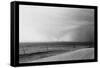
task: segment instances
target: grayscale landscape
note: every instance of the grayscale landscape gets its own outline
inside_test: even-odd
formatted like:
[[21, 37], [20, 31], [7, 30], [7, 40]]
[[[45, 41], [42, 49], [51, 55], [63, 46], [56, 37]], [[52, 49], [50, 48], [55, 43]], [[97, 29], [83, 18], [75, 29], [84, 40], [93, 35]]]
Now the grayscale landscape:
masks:
[[94, 28], [95, 30], [94, 23], [94, 9], [73, 8], [61, 7], [40, 6], [34, 6], [28, 5], [30, 6], [24, 5], [20, 5], [19, 8], [19, 63], [32, 63], [43, 62], [60, 61], [66, 61], [81, 60], [94, 59], [94, 46], [95, 48], [94, 41]]

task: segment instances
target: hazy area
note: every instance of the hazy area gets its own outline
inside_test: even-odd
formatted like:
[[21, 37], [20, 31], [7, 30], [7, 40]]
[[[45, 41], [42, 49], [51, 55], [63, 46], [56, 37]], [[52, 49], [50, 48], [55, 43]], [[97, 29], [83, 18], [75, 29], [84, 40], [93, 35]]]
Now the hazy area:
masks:
[[20, 5], [19, 8], [19, 62], [22, 63], [40, 62], [55, 61], [61, 61], [76, 60], [93, 59], [94, 57], [94, 35], [94, 28], [95, 30], [94, 23], [94, 9], [73, 8], [57, 7], [36, 6], [27, 5]]
[[74, 8], [57, 7], [52, 7], [36, 6], [32, 6], [20, 5], [19, 8], [20, 6], [19, 15], [19, 42], [52, 42], [61, 41], [72, 42], [70, 41], [75, 42], [75, 41], [78, 42], [82, 42], [93, 41], [94, 35], [94, 9], [90, 9]]

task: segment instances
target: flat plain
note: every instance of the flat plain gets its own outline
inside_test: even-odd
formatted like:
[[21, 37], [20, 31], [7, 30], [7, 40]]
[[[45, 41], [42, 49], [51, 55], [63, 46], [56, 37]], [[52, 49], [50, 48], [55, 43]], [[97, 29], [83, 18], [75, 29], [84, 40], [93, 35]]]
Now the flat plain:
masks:
[[[31, 63], [38, 62], [44, 62], [53, 61], [51, 60], [56, 61], [61, 61], [65, 60], [67, 61], [68, 59], [71, 60], [78, 60], [78, 57], [79, 57], [80, 60], [84, 59], [84, 57], [82, 59], [81, 55], [83, 52], [83, 56], [85, 56], [86, 58], [85, 59], [89, 56], [94, 55], [94, 50], [93, 45], [94, 47], [93, 43], [89, 42], [82, 44], [84, 43], [76, 43], [72, 42], [74, 43], [70, 42], [68, 43], [62, 42], [58, 43], [57, 42], [53, 43], [20, 43], [19, 48], [19, 63], [29, 63], [33, 62]], [[77, 58], [73, 57], [74, 55], [77, 56], [78, 56]], [[57, 58], [60, 57], [59, 59], [61, 58], [62, 60], [59, 60]], [[93, 59], [93, 57], [90, 57], [90, 59]], [[61, 57], [62, 57], [64, 58], [62, 59]], [[68, 58], [69, 56], [71, 58]], [[50, 60], [45, 60], [48, 59]], [[89, 53], [86, 53], [87, 52]], [[54, 57], [55, 56], [57, 57]]]

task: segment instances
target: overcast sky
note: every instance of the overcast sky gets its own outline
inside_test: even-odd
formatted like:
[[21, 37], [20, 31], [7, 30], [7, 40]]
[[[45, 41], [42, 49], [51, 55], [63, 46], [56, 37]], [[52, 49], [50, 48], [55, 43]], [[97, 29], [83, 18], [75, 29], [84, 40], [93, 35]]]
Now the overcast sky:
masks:
[[[92, 26], [94, 22], [94, 10], [92, 9], [88, 9], [72, 8], [56, 7], [50, 7], [38, 6], [20, 5], [19, 8], [20, 6], [19, 13], [19, 41], [22, 42], [45, 42], [60, 41], [64, 40], [65, 41], [72, 41], [74, 37], [72, 35], [76, 32], [73, 30], [78, 29], [80, 29], [82, 27], [81, 31], [82, 30], [87, 29], [87, 27], [91, 27], [88, 29], [90, 30], [94, 29], [92, 27], [94, 26]], [[86, 24], [86, 28], [85, 26]]]

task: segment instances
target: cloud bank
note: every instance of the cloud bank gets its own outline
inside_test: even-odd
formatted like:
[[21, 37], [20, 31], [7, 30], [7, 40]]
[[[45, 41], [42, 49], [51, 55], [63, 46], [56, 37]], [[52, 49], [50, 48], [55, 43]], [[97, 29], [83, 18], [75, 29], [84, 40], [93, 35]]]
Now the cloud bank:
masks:
[[75, 41], [75, 40], [79, 42], [82, 41], [93, 41], [94, 23], [94, 11], [93, 9], [89, 9], [73, 8], [56, 7], [52, 7], [36, 6], [30, 6], [20, 5], [19, 16], [19, 38], [20, 42], [45, 42], [62, 41]]

